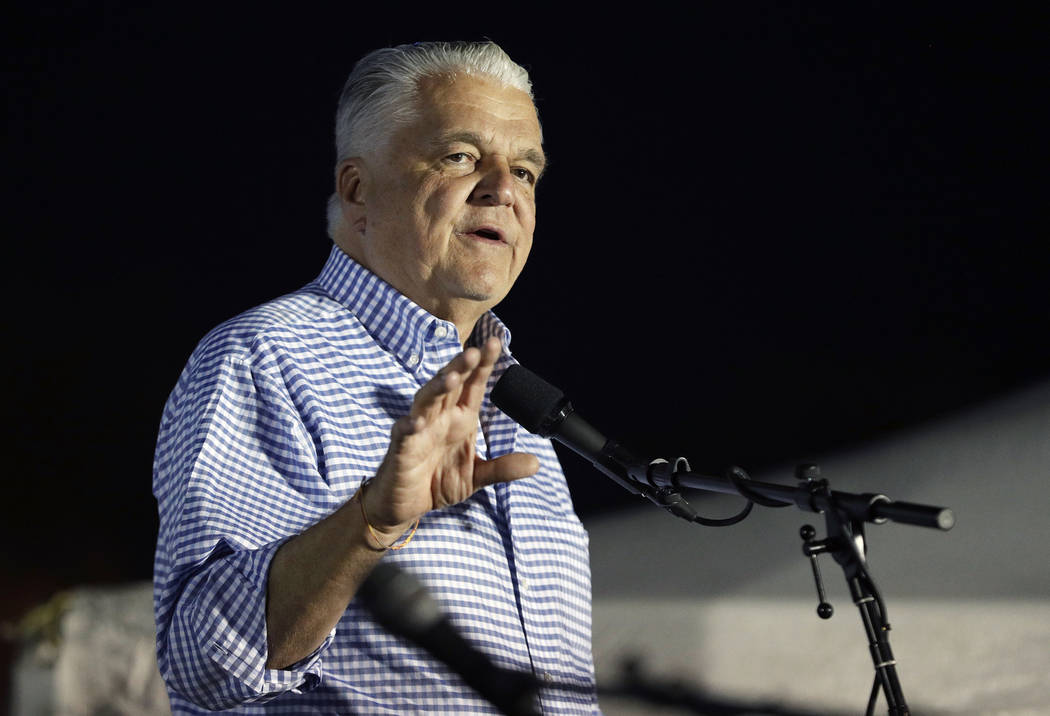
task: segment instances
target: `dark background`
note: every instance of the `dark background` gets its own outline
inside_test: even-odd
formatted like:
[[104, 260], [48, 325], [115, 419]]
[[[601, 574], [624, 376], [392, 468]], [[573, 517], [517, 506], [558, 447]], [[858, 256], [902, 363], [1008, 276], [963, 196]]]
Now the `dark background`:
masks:
[[[531, 71], [552, 166], [539, 188], [539, 223], [531, 263], [499, 313], [512, 327], [517, 358], [565, 389], [591, 421], [649, 455], [689, 455], [702, 470], [805, 459], [988, 400], [1048, 376], [1047, 232], [1036, 204], [1046, 201], [1044, 119], [1037, 113], [1047, 89], [1039, 18], [964, 4], [850, 3], [848, 8], [767, 2], [676, 12], [648, 6], [643, 15], [522, 8], [450, 7], [437, 17], [415, 16], [407, 7], [385, 17], [354, 10], [169, 9], [92, 4], [16, 10], [4, 22], [4, 239], [6, 247], [3, 540], [4, 621], [65, 586], [149, 579], [156, 519], [150, 488], [152, 451], [161, 408], [195, 342], [222, 319], [312, 280], [328, 253], [323, 211], [332, 182], [332, 117], [339, 90], [355, 59], [374, 47], [421, 39], [494, 39]], [[623, 506], [627, 496], [570, 455], [565, 464], [582, 516]]]

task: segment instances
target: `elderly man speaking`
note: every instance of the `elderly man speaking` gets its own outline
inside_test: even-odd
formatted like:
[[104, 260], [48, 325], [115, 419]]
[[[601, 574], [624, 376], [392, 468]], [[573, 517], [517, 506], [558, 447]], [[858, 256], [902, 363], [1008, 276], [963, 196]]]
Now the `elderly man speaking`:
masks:
[[158, 658], [175, 714], [230, 709], [238, 713], [451, 714], [495, 713], [495, 709], [441, 663], [380, 627], [354, 596], [380, 559], [395, 562], [421, 579], [466, 638], [498, 665], [576, 689], [544, 690], [538, 702], [544, 714], [597, 713], [590, 642], [590, 585], [587, 542], [551, 444], [518, 426], [489, 402], [489, 388], [511, 362], [508, 331], [490, 310], [510, 289], [528, 259], [535, 223], [535, 191], [546, 164], [528, 74], [493, 43], [420, 43], [375, 51], [357, 63], [343, 90], [337, 113], [335, 191], [328, 204], [332, 253], [317, 279], [300, 290], [239, 315], [211, 332], [194, 351], [163, 411], [153, 470], [161, 523], [154, 566]]

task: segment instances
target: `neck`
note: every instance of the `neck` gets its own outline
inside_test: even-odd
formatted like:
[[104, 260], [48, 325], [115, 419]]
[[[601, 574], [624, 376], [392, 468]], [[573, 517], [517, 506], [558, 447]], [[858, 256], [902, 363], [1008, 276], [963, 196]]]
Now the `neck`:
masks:
[[389, 284], [404, 296], [437, 318], [451, 322], [455, 325], [461, 342], [464, 348], [481, 316], [492, 307], [484, 302], [467, 298], [440, 298], [433, 294], [416, 295], [406, 287], [399, 284], [394, 277], [385, 275], [366, 259], [365, 252], [359, 249], [355, 242], [337, 234], [334, 240], [342, 251], [356, 262]]
[[452, 322], [456, 327], [460, 340], [461, 345], [465, 348], [468, 341], [479, 319], [488, 309], [480, 306], [477, 302], [471, 302], [466, 305], [455, 305], [466, 301], [458, 301], [446, 302], [453, 305], [444, 305], [434, 301], [434, 305], [428, 305], [419, 301], [413, 297], [408, 297], [436, 317]]

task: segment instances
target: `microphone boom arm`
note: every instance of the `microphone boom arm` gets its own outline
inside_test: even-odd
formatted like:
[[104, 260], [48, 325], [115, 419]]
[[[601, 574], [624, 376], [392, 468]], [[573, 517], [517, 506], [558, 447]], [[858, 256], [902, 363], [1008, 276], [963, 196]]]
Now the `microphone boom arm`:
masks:
[[[753, 501], [752, 496], [757, 495], [781, 506], [795, 505], [800, 510], [816, 513], [823, 513], [834, 508], [850, 520], [881, 524], [887, 521], [943, 530], [950, 530], [955, 524], [954, 514], [949, 508], [890, 500], [886, 495], [871, 493], [858, 494], [836, 491], [826, 492], [818, 488], [824, 481], [806, 482], [798, 486], [704, 475], [692, 472], [675, 471], [666, 461], [653, 461], [646, 477], [646, 482], [654, 487], [688, 488], [742, 496]], [[810, 466], [800, 466], [799, 473], [804, 472]]]

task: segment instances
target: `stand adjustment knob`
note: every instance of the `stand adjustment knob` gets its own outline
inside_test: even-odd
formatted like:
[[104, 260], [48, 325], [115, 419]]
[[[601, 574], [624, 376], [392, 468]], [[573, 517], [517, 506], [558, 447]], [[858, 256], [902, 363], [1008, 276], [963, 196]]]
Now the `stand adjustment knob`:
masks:
[[800, 527], [799, 534], [803, 541], [803, 552], [810, 561], [819, 601], [816, 612], [821, 619], [830, 619], [834, 612], [833, 606], [827, 601], [816, 555], [828, 549], [827, 541], [815, 541], [816, 531], [814, 527], [807, 524]]

